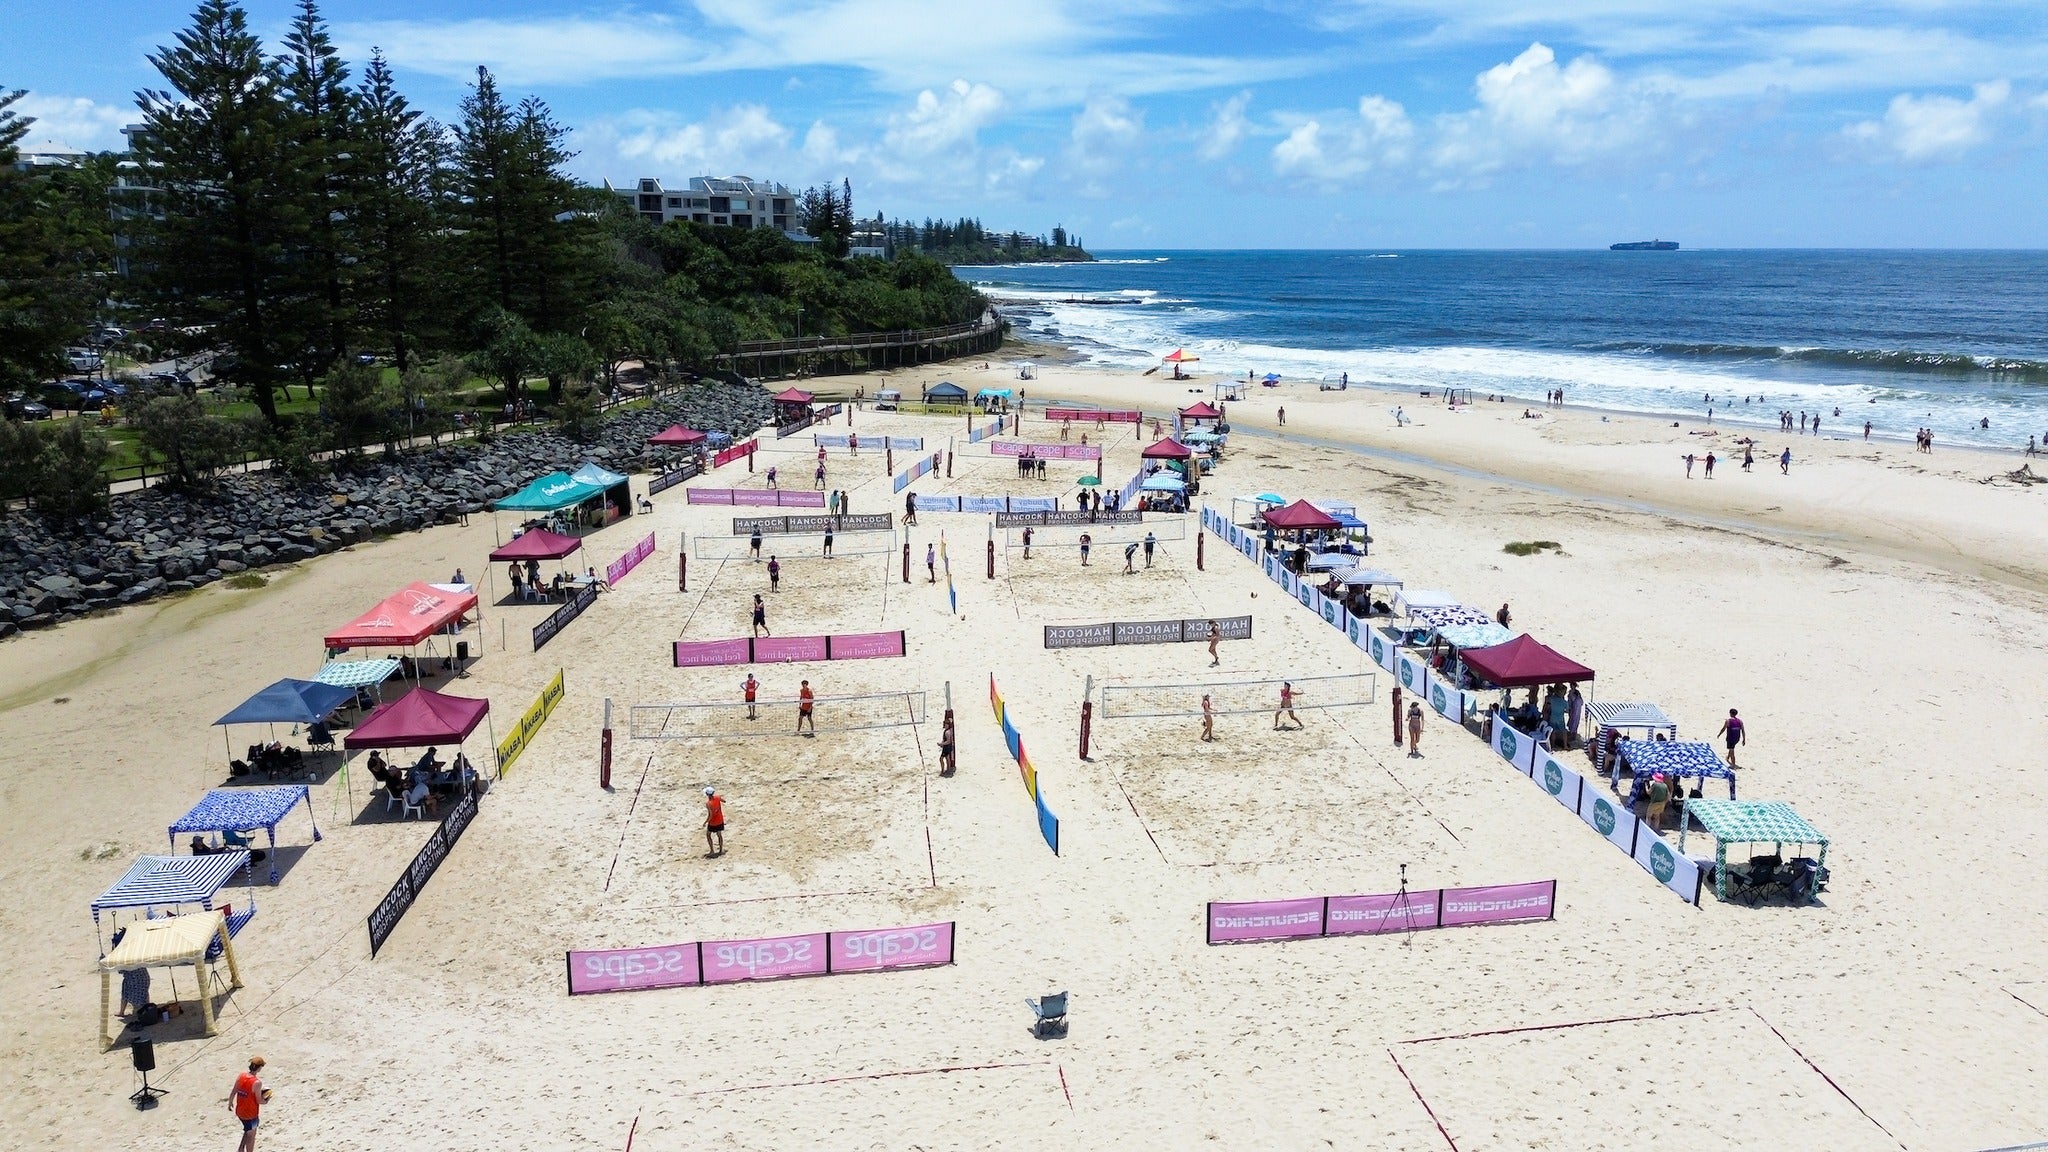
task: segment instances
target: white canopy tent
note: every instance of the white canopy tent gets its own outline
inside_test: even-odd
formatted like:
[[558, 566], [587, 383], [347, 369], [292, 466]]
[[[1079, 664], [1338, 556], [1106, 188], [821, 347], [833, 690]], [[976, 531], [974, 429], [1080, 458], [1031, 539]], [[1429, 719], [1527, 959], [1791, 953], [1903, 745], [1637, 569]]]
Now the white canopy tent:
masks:
[[113, 1016], [113, 980], [121, 970], [192, 965], [196, 971], [199, 1004], [205, 1036], [214, 1036], [218, 1031], [215, 1003], [213, 963], [224, 959], [229, 975], [226, 993], [244, 987], [225, 916], [214, 910], [179, 916], [133, 922], [118, 945], [99, 960], [103, 998], [99, 1034], [103, 1050], [114, 1047], [116, 1030], [111, 1027]]

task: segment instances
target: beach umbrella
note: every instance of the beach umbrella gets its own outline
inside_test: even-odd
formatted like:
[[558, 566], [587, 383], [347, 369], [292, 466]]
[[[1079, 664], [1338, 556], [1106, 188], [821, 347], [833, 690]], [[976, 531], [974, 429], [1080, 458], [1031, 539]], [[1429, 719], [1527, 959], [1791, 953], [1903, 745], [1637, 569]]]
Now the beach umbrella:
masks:
[[1268, 492], [1259, 494], [1253, 498], [1255, 503], [1262, 504], [1284, 505], [1286, 501], [1282, 496]]
[[1262, 383], [1269, 385], [1276, 384], [1282, 379], [1277, 373], [1268, 373], [1263, 378]]
[[1185, 353], [1184, 349], [1177, 349], [1163, 358], [1164, 362], [1176, 364], [1198, 362], [1200, 357]]
[[1097, 486], [1102, 482], [1097, 476], [1090, 474], [1084, 474], [1077, 479], [1076, 483], [1081, 486], [1086, 487], [1092, 487]]

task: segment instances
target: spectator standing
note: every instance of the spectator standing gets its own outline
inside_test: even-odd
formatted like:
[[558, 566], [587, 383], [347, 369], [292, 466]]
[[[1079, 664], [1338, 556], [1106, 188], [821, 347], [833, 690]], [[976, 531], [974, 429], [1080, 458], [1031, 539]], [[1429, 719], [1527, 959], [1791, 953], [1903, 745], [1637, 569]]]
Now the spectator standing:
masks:
[[259, 1055], [251, 1058], [246, 1071], [235, 1080], [229, 1099], [232, 1112], [241, 1124], [242, 1132], [237, 1152], [254, 1152], [262, 1107], [270, 1101], [272, 1093], [262, 1082], [260, 1075], [266, 1064], [264, 1058]]
[[1726, 719], [1716, 734], [1725, 738], [1728, 762], [1731, 769], [1740, 767], [1736, 761], [1736, 750], [1739, 744], [1746, 743], [1746, 727], [1735, 708], [1730, 708]]

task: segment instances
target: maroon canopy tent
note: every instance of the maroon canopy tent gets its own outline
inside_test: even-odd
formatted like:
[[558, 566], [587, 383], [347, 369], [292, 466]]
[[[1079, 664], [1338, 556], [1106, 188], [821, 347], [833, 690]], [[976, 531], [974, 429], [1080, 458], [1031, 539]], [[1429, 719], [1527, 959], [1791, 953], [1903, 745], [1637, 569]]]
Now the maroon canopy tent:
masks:
[[1564, 656], [1525, 633], [1505, 643], [1489, 647], [1464, 649], [1460, 654], [1465, 665], [1475, 676], [1502, 688], [1527, 687], [1560, 682], [1578, 682], [1594, 679], [1594, 670]]
[[1184, 422], [1194, 420], [1217, 420], [1222, 416], [1222, 412], [1207, 402], [1198, 402], [1191, 406], [1180, 410], [1179, 415]]
[[1334, 530], [1342, 527], [1342, 522], [1304, 500], [1297, 500], [1287, 506], [1264, 513], [1265, 523], [1273, 528], [1295, 530]]
[[425, 747], [441, 744], [459, 744], [482, 722], [489, 710], [489, 700], [449, 696], [421, 687], [375, 709], [344, 738], [344, 746], [349, 749]]
[[1174, 459], [1185, 460], [1191, 458], [1194, 453], [1188, 447], [1169, 437], [1161, 440], [1145, 448], [1141, 454], [1143, 459]]
[[774, 395], [771, 399], [778, 404], [809, 404], [813, 402], [815, 396], [807, 391], [792, 387]]
[[490, 553], [489, 559], [493, 561], [554, 560], [565, 557], [581, 549], [581, 539], [555, 533], [542, 529], [532, 529]]
[[652, 445], [665, 446], [685, 446], [703, 441], [707, 438], [704, 432], [688, 428], [681, 424], [673, 425], [652, 437], [647, 442]]

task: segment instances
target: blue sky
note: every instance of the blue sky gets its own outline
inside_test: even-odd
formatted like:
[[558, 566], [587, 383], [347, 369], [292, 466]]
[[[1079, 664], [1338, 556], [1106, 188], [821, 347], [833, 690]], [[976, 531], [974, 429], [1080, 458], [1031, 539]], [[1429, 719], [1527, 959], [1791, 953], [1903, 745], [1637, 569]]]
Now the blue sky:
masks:
[[[977, 215], [992, 227], [1075, 230], [1093, 247], [1578, 247], [1662, 235], [1696, 246], [2048, 247], [2042, 186], [2048, 174], [2048, 5], [1886, 0], [1850, 5], [1781, 0], [1324, 0], [1313, 5], [1189, 0], [946, 2], [939, 0], [409, 0], [358, 0], [325, 9], [352, 60], [380, 45], [416, 105], [450, 118], [477, 64], [489, 65], [511, 91], [542, 96], [575, 131], [576, 173], [588, 179], [747, 174], [799, 185], [850, 177], [859, 209], [909, 217]], [[190, 5], [134, 0], [7, 0], [0, 86], [28, 88], [40, 138], [84, 148], [116, 147], [136, 89], [159, 82], [145, 56], [184, 24]], [[275, 40], [292, 14], [283, 0], [250, 0], [253, 24]]]

